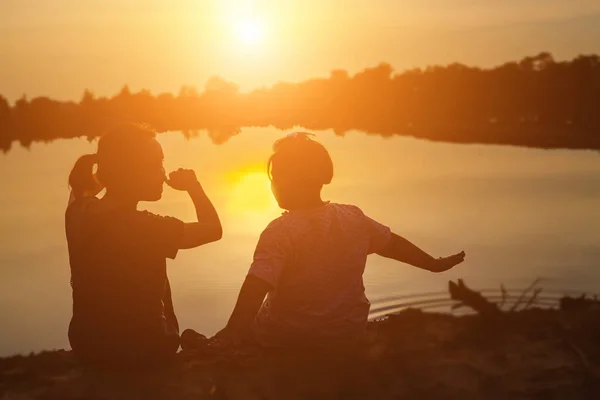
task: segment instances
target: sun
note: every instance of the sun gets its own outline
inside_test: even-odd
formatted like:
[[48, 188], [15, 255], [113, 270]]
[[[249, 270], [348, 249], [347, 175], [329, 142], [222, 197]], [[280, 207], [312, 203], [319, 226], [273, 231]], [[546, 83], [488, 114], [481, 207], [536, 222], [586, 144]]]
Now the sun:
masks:
[[267, 44], [271, 44], [269, 39], [274, 28], [272, 11], [260, 5], [258, 0], [220, 0], [214, 3], [218, 3], [221, 10], [219, 21], [226, 33], [233, 46], [232, 50], [247, 55], [261, 53], [267, 51]]
[[253, 46], [258, 44], [263, 41], [265, 30], [264, 25], [261, 21], [256, 18], [249, 18], [238, 21], [236, 25], [236, 34], [239, 40], [244, 44]]
[[241, 168], [228, 174], [227, 196], [227, 200], [224, 206], [226, 210], [224, 218], [235, 221], [235, 231], [254, 235], [264, 229], [273, 218], [279, 216], [281, 212], [270, 190], [270, 182], [265, 172], [261, 170], [260, 172], [253, 168]]
[[257, 214], [272, 212], [276, 207], [276, 203], [271, 193], [270, 186], [270, 182], [266, 174], [262, 171], [258, 172], [254, 168], [250, 169], [243, 168], [229, 175], [230, 180], [228, 206], [231, 212], [238, 214]]

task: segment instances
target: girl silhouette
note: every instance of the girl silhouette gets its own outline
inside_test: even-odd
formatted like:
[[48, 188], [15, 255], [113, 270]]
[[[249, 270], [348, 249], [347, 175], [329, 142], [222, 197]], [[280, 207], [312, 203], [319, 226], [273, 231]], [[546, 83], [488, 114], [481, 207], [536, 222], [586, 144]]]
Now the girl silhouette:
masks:
[[[87, 361], [115, 364], [161, 362], [175, 354], [179, 346], [179, 326], [173, 308], [170, 288], [166, 272], [166, 258], [174, 259], [179, 249], [188, 249], [219, 240], [223, 233], [218, 215], [192, 170], [179, 169], [166, 177], [163, 165], [163, 153], [153, 131], [142, 126], [128, 124], [117, 127], [100, 138], [96, 154], [88, 154], [79, 158], [69, 176], [71, 193], [65, 220], [70, 262], [73, 300], [73, 314], [69, 328], [69, 340], [74, 352]], [[187, 191], [195, 207], [198, 222], [185, 223], [175, 218], [160, 216], [136, 209], [139, 201], [156, 201], [161, 198], [164, 182], [176, 190]], [[100, 198], [96, 197], [104, 187], [107, 192]], [[97, 164], [97, 173], [92, 172]]]

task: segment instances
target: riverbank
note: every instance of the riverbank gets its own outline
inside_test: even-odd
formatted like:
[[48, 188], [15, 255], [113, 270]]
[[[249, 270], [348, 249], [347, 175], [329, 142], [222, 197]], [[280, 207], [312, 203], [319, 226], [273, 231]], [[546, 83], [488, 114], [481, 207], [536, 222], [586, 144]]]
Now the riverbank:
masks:
[[559, 308], [546, 310], [531, 308], [516, 312], [496, 311], [491, 303], [475, 295], [461, 298], [478, 310], [478, 314], [459, 317], [410, 309], [369, 324], [368, 338], [358, 350], [341, 352], [330, 347], [316, 351], [297, 349], [287, 352], [271, 353], [255, 348], [204, 351], [200, 354], [179, 353], [176, 365], [161, 371], [131, 372], [99, 372], [82, 369], [69, 351], [44, 352], [36, 355], [11, 357], [0, 360], [0, 399], [199, 399], [206, 398], [229, 399], [302, 399], [306, 398], [425, 399], [590, 399], [600, 397], [600, 304], [597, 300], [562, 298]]

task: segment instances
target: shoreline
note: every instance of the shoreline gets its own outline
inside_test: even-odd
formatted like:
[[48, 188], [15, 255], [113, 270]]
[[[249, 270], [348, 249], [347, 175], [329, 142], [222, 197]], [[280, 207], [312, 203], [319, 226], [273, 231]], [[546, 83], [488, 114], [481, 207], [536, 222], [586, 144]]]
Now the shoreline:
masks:
[[596, 299], [563, 297], [558, 308], [542, 309], [532, 306], [520, 311], [505, 312], [460, 281], [450, 285], [450, 296], [476, 311], [473, 315], [455, 316], [408, 309], [369, 323], [367, 340], [353, 351], [322, 348], [315, 351], [300, 348], [273, 352], [248, 347], [192, 354], [180, 352], [174, 365], [162, 370], [141, 372], [123, 371], [109, 373], [86, 370], [79, 365], [71, 352], [62, 350], [0, 359], [0, 399], [73, 399], [134, 398], [179, 399], [197, 398], [248, 399], [344, 398], [390, 399], [395, 398], [499, 399], [552, 398], [568, 399], [594, 398], [600, 391], [600, 302]]
[[[294, 125], [295, 130], [304, 130], [316, 132], [330, 131], [338, 137], [343, 137], [347, 134], [356, 131], [368, 136], [373, 136], [387, 139], [395, 137], [410, 138], [427, 142], [464, 145], [496, 146], [546, 150], [569, 150], [600, 151], [600, 138], [592, 134], [593, 128], [577, 128], [568, 125], [558, 126], [548, 126], [536, 123], [518, 124], [495, 124], [488, 123], [451, 127], [447, 126], [427, 125], [419, 127], [400, 127], [396, 129], [389, 129], [372, 131], [355, 128], [350, 129], [316, 124], [300, 124]], [[9, 153], [13, 145], [28, 149], [34, 144], [47, 144], [59, 140], [84, 139], [91, 141], [97, 139], [101, 134], [84, 134], [84, 129], [72, 135], [47, 138], [0, 138], [0, 151], [5, 154]], [[211, 139], [214, 145], [221, 145], [228, 140], [220, 141], [214, 139], [215, 133], [208, 127], [200, 127], [192, 129], [186, 127], [178, 130], [165, 129], [156, 131], [161, 134], [180, 133], [187, 139], [193, 139], [199, 137], [202, 133]], [[235, 133], [232, 137], [240, 134], [243, 129], [252, 128], [276, 129], [282, 132], [290, 130], [289, 126], [279, 126], [275, 124], [265, 125], [248, 123], [231, 128]]]

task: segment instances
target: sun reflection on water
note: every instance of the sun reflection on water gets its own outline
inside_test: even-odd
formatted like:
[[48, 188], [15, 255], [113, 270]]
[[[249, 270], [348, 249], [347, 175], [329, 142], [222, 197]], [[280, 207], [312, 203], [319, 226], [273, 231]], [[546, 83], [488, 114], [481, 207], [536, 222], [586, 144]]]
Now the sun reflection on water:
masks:
[[249, 229], [255, 231], [261, 231], [272, 219], [277, 217], [281, 212], [270, 190], [270, 182], [264, 170], [264, 166], [248, 166], [236, 169], [226, 175], [228, 197], [226, 203], [227, 212], [234, 216], [238, 222], [244, 223], [244, 229]]

